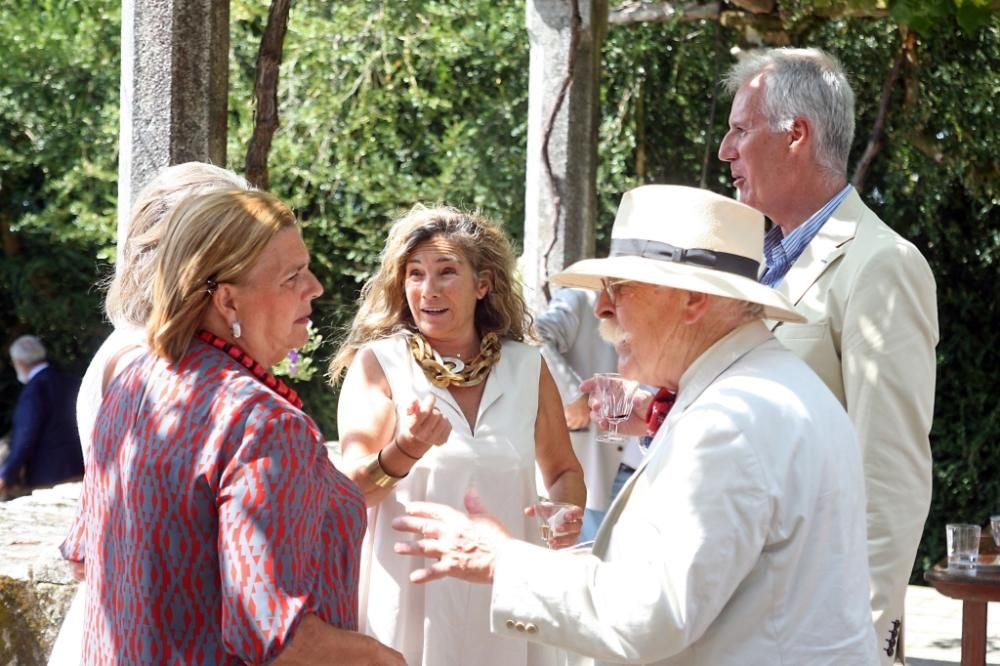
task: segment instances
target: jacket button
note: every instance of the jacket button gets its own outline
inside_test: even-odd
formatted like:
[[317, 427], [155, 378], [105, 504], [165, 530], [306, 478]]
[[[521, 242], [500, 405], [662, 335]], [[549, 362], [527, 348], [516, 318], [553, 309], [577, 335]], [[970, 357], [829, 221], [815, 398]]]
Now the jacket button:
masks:
[[525, 631], [530, 634], [535, 634], [538, 630], [537, 626], [532, 623], [527, 623], [525, 626]]
[[506, 620], [505, 625], [508, 629], [514, 629], [515, 627], [515, 623], [513, 619], [510, 619]]
[[526, 628], [524, 623], [519, 621], [515, 623], [515, 629], [520, 632], [524, 632]]
[[623, 446], [617, 446], [617, 451], [619, 452], [623, 452], [624, 449]]

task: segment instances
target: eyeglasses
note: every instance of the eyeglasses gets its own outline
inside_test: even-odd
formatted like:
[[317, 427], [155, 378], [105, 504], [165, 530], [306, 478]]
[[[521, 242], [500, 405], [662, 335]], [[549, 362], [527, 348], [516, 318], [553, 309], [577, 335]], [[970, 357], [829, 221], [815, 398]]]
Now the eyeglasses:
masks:
[[629, 280], [618, 279], [602, 278], [601, 282], [603, 290], [606, 293], [611, 304], [615, 305], [620, 296], [622, 286], [630, 282]]

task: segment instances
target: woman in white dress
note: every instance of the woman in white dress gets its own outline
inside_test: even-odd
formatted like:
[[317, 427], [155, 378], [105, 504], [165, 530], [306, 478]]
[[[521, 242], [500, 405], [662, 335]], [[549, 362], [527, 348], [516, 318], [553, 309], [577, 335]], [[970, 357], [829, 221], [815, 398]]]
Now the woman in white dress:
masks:
[[[189, 162], [165, 168], [141, 191], [133, 208], [125, 241], [116, 271], [109, 284], [104, 311], [115, 328], [96, 353], [85, 372], [77, 400], [77, 420], [81, 445], [86, 463], [91, 445], [93, 428], [106, 388], [117, 374], [145, 348], [145, 323], [152, 307], [152, 292], [158, 244], [169, 214], [180, 201], [190, 196], [223, 189], [252, 189], [246, 180], [228, 170], [201, 162]], [[80, 662], [83, 633], [86, 585], [83, 579], [82, 564], [71, 563], [74, 575], [80, 584], [61, 627], [48, 661], [49, 666], [77, 666]], [[83, 526], [73, 525], [74, 532]]]
[[[364, 490], [369, 507], [369, 526], [363, 551], [360, 599], [361, 630], [403, 653], [409, 665], [547, 666], [558, 662], [552, 648], [491, 635], [488, 589], [452, 579], [420, 587], [409, 582], [409, 573], [423, 566], [420, 560], [395, 554], [393, 544], [403, 538], [390, 527], [408, 501], [434, 501], [462, 509], [467, 491], [473, 489], [483, 504], [513, 530], [514, 537], [542, 543], [534, 518], [524, 512], [536, 499], [536, 464], [550, 498], [584, 507], [586, 498], [582, 469], [572, 451], [558, 391], [537, 347], [523, 343], [531, 322], [514, 275], [514, 258], [508, 239], [498, 227], [477, 216], [448, 208], [416, 208], [392, 226], [378, 271], [364, 286], [353, 326], [329, 367], [333, 383], [344, 377], [337, 412], [344, 471]], [[571, 546], [578, 538], [583, 509], [572, 510], [572, 533], [548, 542], [551, 547]]]

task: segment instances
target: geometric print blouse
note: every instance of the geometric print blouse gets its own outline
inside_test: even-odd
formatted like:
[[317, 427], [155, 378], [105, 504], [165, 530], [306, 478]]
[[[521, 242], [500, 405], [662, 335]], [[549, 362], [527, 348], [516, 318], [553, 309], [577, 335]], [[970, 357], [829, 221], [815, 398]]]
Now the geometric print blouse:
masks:
[[366, 502], [356, 485], [332, 466], [314, 420], [268, 387], [233, 356], [197, 338], [176, 366], [148, 353], [130, 364], [110, 385], [98, 415], [77, 518], [62, 550], [66, 559], [85, 562], [87, 592], [83, 664], [259, 664], [275, 658], [286, 646], [301, 619], [310, 612], [335, 627], [356, 631], [360, 546], [366, 526]]

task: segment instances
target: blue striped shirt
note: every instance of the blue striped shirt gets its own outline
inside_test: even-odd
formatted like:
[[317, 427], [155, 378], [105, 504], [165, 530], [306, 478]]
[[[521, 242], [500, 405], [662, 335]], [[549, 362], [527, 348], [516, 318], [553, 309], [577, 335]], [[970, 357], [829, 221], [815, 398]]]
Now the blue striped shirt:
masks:
[[852, 185], [847, 184], [841, 191], [803, 223], [786, 236], [782, 235], [782, 229], [776, 225], [765, 234], [764, 247], [765, 270], [760, 278], [760, 282], [773, 288], [779, 285], [790, 268], [836, 209], [852, 189]]

